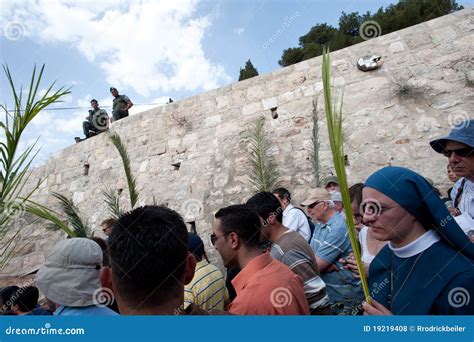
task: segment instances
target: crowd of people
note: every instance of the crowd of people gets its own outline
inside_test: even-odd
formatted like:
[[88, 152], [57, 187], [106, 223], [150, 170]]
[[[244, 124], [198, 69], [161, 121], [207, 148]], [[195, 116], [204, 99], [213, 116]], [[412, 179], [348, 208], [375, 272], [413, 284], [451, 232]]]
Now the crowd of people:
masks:
[[[385, 167], [370, 175], [365, 182], [352, 185], [349, 190], [354, 224], [357, 231], [365, 276], [368, 282], [371, 301], [366, 301], [361, 284], [362, 275], [355, 260], [337, 176], [328, 177], [321, 188], [309, 189], [305, 200], [298, 205], [293, 203], [290, 191], [284, 187], [255, 194], [244, 203], [222, 207], [215, 213], [210, 241], [222, 259], [226, 275], [208, 259], [203, 239], [198, 234], [189, 232], [181, 216], [170, 208], [154, 205], [140, 207], [122, 215], [118, 220], [106, 219], [100, 226], [106, 238], [72, 238], [59, 241], [52, 249], [36, 276], [36, 286], [10, 287], [1, 290], [2, 314], [18, 315], [248, 315], [459, 315], [474, 314], [474, 240], [474, 119], [454, 127], [448, 136], [430, 142], [431, 148], [447, 157], [449, 179], [455, 184], [446, 195], [441, 194], [428, 179], [407, 168], [392, 166]], [[44, 304], [38, 305], [39, 292], [45, 296]]]

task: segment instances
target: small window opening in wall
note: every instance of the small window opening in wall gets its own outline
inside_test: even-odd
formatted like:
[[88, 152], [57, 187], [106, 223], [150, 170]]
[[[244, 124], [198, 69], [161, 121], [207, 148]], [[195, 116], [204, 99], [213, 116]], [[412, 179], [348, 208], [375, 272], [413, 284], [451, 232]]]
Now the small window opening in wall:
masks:
[[178, 163], [174, 163], [170, 164], [174, 167], [174, 170], [179, 170], [181, 165], [181, 162], [176, 162]]
[[89, 163], [85, 163], [84, 166], [84, 174], [86, 177], [89, 173], [89, 169], [90, 167]]
[[192, 233], [197, 234], [195, 221], [191, 221], [190, 223], [189, 221], [190, 233]]
[[273, 107], [275, 108], [271, 108], [271, 114], [273, 119], [277, 119], [278, 117], [277, 107]]
[[344, 155], [344, 162], [345, 166], [350, 166], [349, 159], [348, 160], [348, 155]]

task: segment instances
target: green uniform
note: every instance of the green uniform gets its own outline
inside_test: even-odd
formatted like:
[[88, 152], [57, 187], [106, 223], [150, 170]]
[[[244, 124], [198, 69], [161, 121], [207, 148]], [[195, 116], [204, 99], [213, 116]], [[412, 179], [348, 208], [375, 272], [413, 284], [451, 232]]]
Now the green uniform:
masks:
[[118, 96], [114, 98], [112, 108], [113, 108], [112, 112], [114, 120], [115, 121], [119, 120], [129, 115], [128, 110], [125, 110], [129, 101], [130, 101], [129, 97], [125, 95], [118, 95]]
[[107, 124], [109, 117], [107, 112], [103, 109], [99, 109], [95, 111], [93, 110], [89, 110], [88, 120], [83, 122], [83, 127], [84, 135], [88, 138], [92, 136], [107, 130]]

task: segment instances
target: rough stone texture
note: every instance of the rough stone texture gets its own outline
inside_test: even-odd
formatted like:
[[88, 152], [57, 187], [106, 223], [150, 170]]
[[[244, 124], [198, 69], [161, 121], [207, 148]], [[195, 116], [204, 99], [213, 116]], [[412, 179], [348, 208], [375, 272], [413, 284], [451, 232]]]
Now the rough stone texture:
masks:
[[[321, 73], [322, 57], [313, 59], [132, 116], [113, 124], [111, 130], [120, 134], [128, 149], [140, 194], [139, 203], [161, 203], [177, 210], [189, 221], [194, 221], [198, 232], [202, 237], [211, 260], [221, 262], [208, 237], [212, 229], [213, 213], [222, 206], [243, 202], [252, 194], [249, 185], [246, 131], [261, 115], [266, 119], [265, 128], [273, 145], [272, 150], [282, 177], [282, 184], [293, 192], [295, 203], [299, 202], [315, 181], [311, 164], [312, 100], [318, 96], [319, 139], [322, 177], [333, 170], [325, 118]], [[468, 9], [331, 53], [336, 94], [344, 90], [344, 112], [345, 150], [350, 164], [347, 168], [350, 183], [364, 181], [369, 174], [386, 165], [400, 165], [409, 167], [432, 179], [444, 192], [449, 186], [446, 175], [446, 158], [432, 151], [427, 142], [448, 132], [453, 123], [471, 117], [474, 103], [472, 47], [474, 43], [473, 9]], [[97, 225], [108, 216], [100, 191], [105, 187], [121, 189], [123, 206], [128, 206], [125, 175], [117, 152], [104, 133], [58, 152], [46, 164], [33, 170], [28, 189], [40, 179], [47, 178], [35, 195], [34, 200], [47, 205], [56, 203], [50, 194], [56, 191], [73, 198], [83, 215], [96, 230], [96, 235], [103, 235]], [[57, 240], [64, 237], [64, 233], [48, 231], [38, 223], [22, 231], [20, 244], [31, 243], [20, 252], [0, 274], [0, 284], [8, 284], [36, 268]], [[361, 72], [356, 67], [357, 58], [370, 54], [382, 55], [384, 60], [382, 67], [372, 72]], [[273, 120], [269, 109], [278, 106], [278, 118]], [[84, 175], [85, 163], [90, 164], [89, 175]]]

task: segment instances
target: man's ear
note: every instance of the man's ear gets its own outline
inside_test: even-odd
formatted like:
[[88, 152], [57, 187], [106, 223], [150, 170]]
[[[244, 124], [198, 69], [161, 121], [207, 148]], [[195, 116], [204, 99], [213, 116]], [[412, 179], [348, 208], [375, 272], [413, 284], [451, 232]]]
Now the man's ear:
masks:
[[276, 216], [276, 214], [275, 213], [271, 213], [268, 217], [268, 219], [267, 220], [270, 225], [275, 225], [277, 221]]
[[105, 266], [101, 268], [100, 275], [100, 279], [101, 287], [107, 288], [113, 290], [112, 277], [112, 272], [110, 267], [109, 266]]
[[196, 260], [194, 256], [189, 252], [186, 258], [185, 277], [184, 282], [184, 286], [185, 285], [189, 284], [192, 280], [194, 276], [196, 265]]
[[232, 249], [237, 250], [240, 244], [240, 240], [238, 235], [234, 232], [230, 232], [228, 236], [228, 241], [230, 241]]

